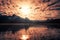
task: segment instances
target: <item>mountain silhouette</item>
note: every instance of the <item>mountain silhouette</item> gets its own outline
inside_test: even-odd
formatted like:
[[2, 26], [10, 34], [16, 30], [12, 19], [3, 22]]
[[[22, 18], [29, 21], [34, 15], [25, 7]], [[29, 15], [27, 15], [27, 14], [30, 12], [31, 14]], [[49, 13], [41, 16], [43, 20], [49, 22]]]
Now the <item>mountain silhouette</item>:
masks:
[[50, 19], [49, 21], [49, 19], [46, 21], [44, 22], [51, 23], [60, 23], [60, 19]]
[[25, 18], [25, 19], [15, 15], [15, 13], [13, 16], [9, 16], [3, 15], [0, 14], [0, 23], [60, 23], [60, 19], [50, 19], [49, 21], [49, 19], [45, 21], [35, 20], [30, 20], [27, 18]]
[[27, 18], [24, 19], [20, 17], [15, 15], [11, 16], [1, 15], [0, 13], [0, 23], [16, 23], [14, 22], [18, 23], [17, 22], [21, 23], [25, 22], [29, 22], [31, 21]]

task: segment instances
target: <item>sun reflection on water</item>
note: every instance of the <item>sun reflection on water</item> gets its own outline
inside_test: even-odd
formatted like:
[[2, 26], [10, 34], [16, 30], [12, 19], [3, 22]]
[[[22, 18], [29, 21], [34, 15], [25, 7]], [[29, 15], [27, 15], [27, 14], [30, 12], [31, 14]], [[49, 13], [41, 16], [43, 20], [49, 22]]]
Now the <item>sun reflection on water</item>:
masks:
[[3, 40], [4, 37], [5, 39], [6, 40], [10, 40], [8, 39], [13, 40], [46, 40], [44, 39], [48, 40], [52, 38], [54, 38], [55, 39], [60, 37], [59, 35], [60, 35], [59, 31], [60, 33], [59, 29], [60, 31], [60, 29], [53, 28], [52, 30], [52, 28], [48, 28], [44, 26], [33, 26], [29, 27], [26, 31], [24, 28], [19, 30], [17, 32], [16, 31], [14, 35], [12, 32], [7, 32], [3, 33], [5, 32], [0, 33], [0, 39]]
[[29, 35], [22, 35], [20, 39], [22, 40], [26, 40], [29, 39]]

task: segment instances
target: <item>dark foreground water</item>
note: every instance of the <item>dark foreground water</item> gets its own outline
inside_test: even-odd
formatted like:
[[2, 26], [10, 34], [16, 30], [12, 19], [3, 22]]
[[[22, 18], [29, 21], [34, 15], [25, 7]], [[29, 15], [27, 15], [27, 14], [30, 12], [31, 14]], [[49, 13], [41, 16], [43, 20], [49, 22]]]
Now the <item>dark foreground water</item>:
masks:
[[60, 25], [59, 24], [55, 24], [49, 25], [50, 24], [46, 25], [42, 24], [38, 25], [34, 24], [36, 25], [0, 25], [0, 40], [60, 40], [60, 27], [59, 29]]

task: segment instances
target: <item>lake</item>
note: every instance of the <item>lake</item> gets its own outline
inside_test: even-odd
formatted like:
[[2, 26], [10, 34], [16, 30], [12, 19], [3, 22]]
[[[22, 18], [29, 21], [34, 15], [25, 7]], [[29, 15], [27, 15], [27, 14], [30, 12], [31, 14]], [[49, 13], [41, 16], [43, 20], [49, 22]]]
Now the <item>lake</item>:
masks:
[[22, 24], [18, 25], [0, 25], [0, 40], [60, 40], [60, 27], [59, 29], [60, 25], [56, 23], [57, 24], [52, 24], [51, 22], [50, 24], [46, 23], [49, 25], [43, 24], [38, 24], [32, 25], [34, 24], [30, 25], [25, 25], [27, 24], [23, 25]]

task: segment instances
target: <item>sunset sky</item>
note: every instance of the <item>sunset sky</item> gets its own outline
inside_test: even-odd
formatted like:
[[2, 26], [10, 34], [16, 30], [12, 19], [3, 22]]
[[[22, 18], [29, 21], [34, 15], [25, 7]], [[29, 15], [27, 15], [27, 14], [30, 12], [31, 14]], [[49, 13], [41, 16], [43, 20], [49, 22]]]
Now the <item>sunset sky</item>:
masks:
[[[22, 18], [27, 18], [31, 20], [43, 20], [52, 19], [50, 18], [55, 19], [60, 19], [60, 4], [59, 0], [0, 0], [0, 14], [4, 15], [11, 16], [14, 14]], [[59, 10], [58, 11], [58, 9], [59, 9]]]

